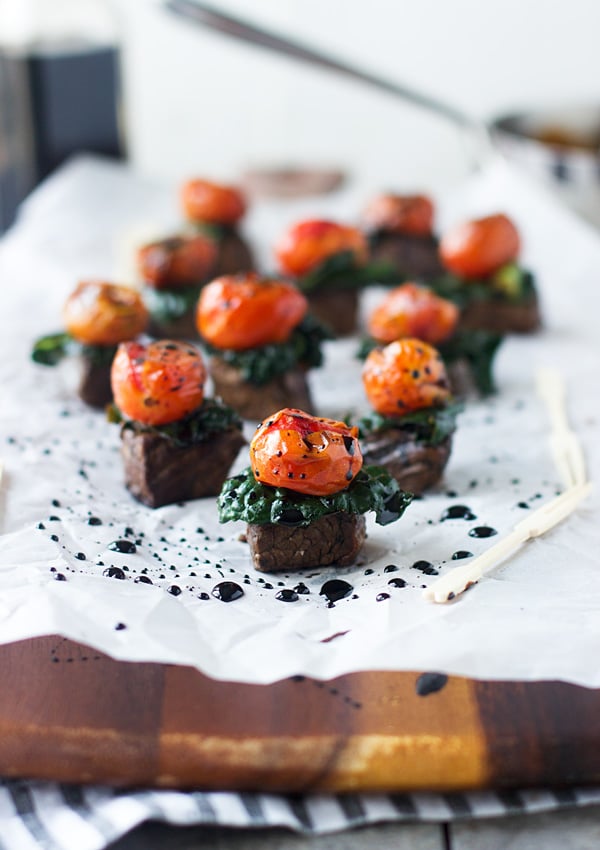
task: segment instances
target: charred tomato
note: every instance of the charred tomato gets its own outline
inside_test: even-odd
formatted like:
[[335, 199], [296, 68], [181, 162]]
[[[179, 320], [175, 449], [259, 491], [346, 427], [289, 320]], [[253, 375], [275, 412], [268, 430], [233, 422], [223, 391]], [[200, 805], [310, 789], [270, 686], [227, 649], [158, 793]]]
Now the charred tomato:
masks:
[[259, 426], [251, 442], [250, 455], [253, 473], [257, 481], [267, 485], [286, 488], [306, 495], [326, 496], [347, 488], [362, 467], [362, 456], [358, 440], [358, 429], [334, 420], [312, 416], [300, 410], [285, 408], [272, 415]]

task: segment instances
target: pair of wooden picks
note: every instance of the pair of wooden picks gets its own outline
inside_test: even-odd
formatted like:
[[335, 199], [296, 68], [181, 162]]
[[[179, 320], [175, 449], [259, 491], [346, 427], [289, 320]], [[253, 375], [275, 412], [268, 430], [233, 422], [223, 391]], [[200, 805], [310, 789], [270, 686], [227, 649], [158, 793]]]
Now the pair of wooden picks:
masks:
[[529, 540], [540, 536], [570, 515], [591, 490], [591, 483], [587, 482], [583, 451], [576, 435], [569, 426], [566, 410], [566, 392], [563, 378], [557, 371], [543, 368], [537, 375], [538, 394], [546, 404], [550, 415], [552, 427], [550, 438], [550, 445], [554, 460], [566, 488], [563, 493], [529, 514], [527, 518], [516, 524], [511, 532], [488, 550], [469, 563], [455, 568], [429, 585], [422, 594], [426, 600], [443, 604], [454, 599], [498, 566]]

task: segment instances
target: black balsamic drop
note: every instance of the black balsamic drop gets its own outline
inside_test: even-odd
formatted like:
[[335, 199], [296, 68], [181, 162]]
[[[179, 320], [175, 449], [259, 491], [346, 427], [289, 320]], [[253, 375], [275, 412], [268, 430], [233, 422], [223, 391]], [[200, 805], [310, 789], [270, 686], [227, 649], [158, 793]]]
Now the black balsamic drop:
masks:
[[119, 631], [124, 630], [127, 628], [126, 624], [122, 622], [120, 622], [115, 625], [115, 630]]
[[406, 587], [407, 583], [404, 579], [399, 577], [395, 577], [388, 581], [388, 585], [398, 588], [402, 588]]
[[473, 553], [466, 550], [456, 550], [452, 555], [452, 560], [459, 560], [468, 558], [473, 557]]
[[389, 573], [397, 571], [398, 569], [397, 565], [393, 564], [389, 564], [384, 567], [383, 572], [385, 573]]
[[102, 525], [102, 520], [99, 518], [94, 516], [90, 516], [87, 521], [87, 524], [91, 526], [98, 526]]
[[126, 576], [124, 571], [118, 567], [113, 566], [106, 568], [103, 572], [103, 576], [120, 580], [124, 580]]
[[522, 509], [530, 509], [529, 503], [522, 501], [518, 503], [517, 506], [518, 507]]
[[380, 592], [376, 597], [376, 601], [380, 602], [386, 600], [390, 598], [390, 594], [389, 594], [385, 592]]
[[56, 573], [54, 576], [54, 579], [58, 581], [66, 581], [66, 578], [64, 574], [60, 573]]
[[331, 607], [334, 603], [344, 598], [350, 594], [354, 588], [351, 584], [341, 579], [331, 579], [324, 583], [319, 592], [321, 595], [326, 597]]
[[477, 518], [469, 507], [464, 505], [453, 505], [446, 509], [442, 514], [440, 521], [442, 522], [447, 520], [456, 519], [473, 520]]
[[497, 534], [497, 530], [491, 527], [487, 526], [479, 526], [469, 530], [469, 536], [476, 538], [487, 538], [493, 536]]
[[212, 595], [217, 599], [224, 602], [231, 602], [240, 598], [244, 595], [244, 591], [237, 583], [229, 581], [224, 581], [217, 584], [211, 591]]
[[198, 598], [204, 601], [209, 599], [210, 598], [208, 593], [204, 592], [201, 592]]
[[417, 695], [421, 696], [425, 696], [440, 691], [447, 683], [449, 677], [445, 674], [431, 672], [421, 674], [417, 679], [415, 687]]
[[134, 554], [137, 552], [137, 548], [135, 544], [131, 541], [123, 539], [119, 539], [109, 543], [107, 548], [112, 551], [120, 552], [118, 553], [123, 554]]
[[78, 552], [75, 554], [75, 558], [82, 561], [85, 560], [86, 560], [86, 555], [82, 552]]
[[310, 594], [310, 590], [303, 582], [299, 582], [293, 589], [297, 594]]
[[291, 589], [283, 588], [275, 594], [275, 598], [280, 601], [285, 602], [296, 602], [299, 598], [298, 593]]
[[420, 571], [427, 575], [432, 575], [430, 576], [438, 575], [439, 573], [431, 562], [424, 560], [419, 560], [413, 563], [412, 568]]
[[135, 583], [153, 584], [152, 580], [147, 576], [145, 575], [138, 575], [134, 580]]
[[179, 596], [182, 592], [181, 588], [176, 585], [172, 585], [167, 588], [167, 592], [174, 596]]

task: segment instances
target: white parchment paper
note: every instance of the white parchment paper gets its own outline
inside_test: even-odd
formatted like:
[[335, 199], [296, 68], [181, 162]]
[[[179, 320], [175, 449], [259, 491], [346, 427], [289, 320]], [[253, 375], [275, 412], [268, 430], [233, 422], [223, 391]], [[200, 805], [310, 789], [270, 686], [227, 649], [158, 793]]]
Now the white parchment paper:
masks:
[[[535, 336], [509, 339], [500, 353], [497, 372], [500, 393], [490, 401], [471, 403], [461, 417], [450, 464], [441, 490], [415, 502], [398, 523], [382, 528], [369, 522], [369, 537], [360, 566], [267, 576], [252, 570], [240, 524], [219, 525], [213, 499], [151, 511], [132, 500], [122, 485], [118, 429], [75, 399], [71, 366], [51, 371], [28, 361], [33, 338], [61, 328], [61, 304], [79, 278], [123, 276], [135, 234], [176, 230], [175, 187], [152, 186], [121, 167], [86, 158], [64, 168], [30, 199], [16, 228], [0, 242], [0, 282], [2, 293], [0, 457], [5, 467], [0, 500], [0, 642], [55, 633], [89, 644], [119, 659], [187, 663], [216, 678], [265, 683], [296, 673], [325, 678], [361, 669], [435, 670], [481, 678], [560, 679], [600, 687], [600, 529], [597, 492], [564, 524], [532, 543], [454, 604], [439, 607], [422, 600], [421, 591], [434, 578], [412, 565], [427, 560], [439, 574], [453, 568], [455, 551], [479, 553], [496, 540], [468, 536], [474, 526], [491, 525], [500, 535], [561, 488], [547, 445], [549, 418], [534, 392], [534, 371], [540, 366], [560, 367], [568, 381], [570, 417], [585, 447], [590, 477], [599, 481], [599, 389], [600, 241], [597, 234], [497, 163], [441, 205], [440, 226], [470, 215], [505, 210], [516, 218], [525, 238], [525, 263], [537, 272], [543, 303], [546, 330]], [[328, 215], [352, 222], [374, 187], [356, 184], [337, 196], [301, 202], [262, 203], [252, 213], [246, 230], [260, 242], [263, 262], [270, 263], [268, 247], [288, 223], [304, 216]], [[321, 414], [339, 416], [350, 410], [366, 411], [353, 339], [328, 345], [326, 367], [311, 378]], [[330, 607], [319, 592], [325, 580], [338, 575], [353, 585], [355, 593]], [[221, 580], [234, 580], [245, 590], [242, 598], [226, 605], [211, 594]], [[276, 591], [302, 582], [311, 590], [293, 603], [278, 601]], [[468, 506], [477, 519], [440, 521], [445, 509], [457, 503]], [[108, 546], [121, 538], [136, 543], [136, 553], [124, 556]], [[102, 575], [110, 565], [124, 569], [124, 581]], [[140, 573], [150, 577], [152, 585], [134, 582]], [[395, 577], [407, 581], [403, 588], [388, 584]], [[248, 463], [243, 451], [235, 469]]]

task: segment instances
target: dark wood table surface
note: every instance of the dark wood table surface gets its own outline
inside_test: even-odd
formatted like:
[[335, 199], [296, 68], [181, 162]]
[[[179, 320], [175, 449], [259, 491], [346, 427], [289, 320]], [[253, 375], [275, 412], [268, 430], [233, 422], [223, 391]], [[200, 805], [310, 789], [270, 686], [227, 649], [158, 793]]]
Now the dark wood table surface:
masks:
[[0, 665], [6, 685], [0, 691], [0, 775], [131, 786], [288, 791], [399, 791], [562, 786], [600, 783], [600, 691], [557, 682], [488, 682], [426, 674], [369, 672], [349, 674], [324, 683], [299, 676], [266, 686], [214, 681], [191, 668], [161, 664], [120, 662], [61, 637], [46, 637], [0, 646]]

